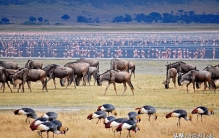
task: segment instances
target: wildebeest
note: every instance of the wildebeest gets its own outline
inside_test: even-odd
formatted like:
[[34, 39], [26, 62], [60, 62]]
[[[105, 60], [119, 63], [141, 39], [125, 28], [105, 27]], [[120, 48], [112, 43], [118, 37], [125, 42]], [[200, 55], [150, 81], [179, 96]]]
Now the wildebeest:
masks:
[[3, 93], [5, 90], [5, 83], [6, 83], [12, 93], [12, 90], [8, 82], [7, 78], [6, 69], [2, 67], [0, 67], [0, 82], [2, 83]]
[[209, 65], [203, 70], [209, 71], [207, 72], [211, 72], [212, 76], [213, 81], [214, 80], [219, 79], [219, 67], [217, 66], [213, 66]]
[[11, 61], [5, 62], [7, 61], [0, 61], [0, 66], [4, 67], [6, 69], [18, 69], [19, 68], [17, 63]]
[[135, 63], [130, 61], [129, 64], [129, 70], [131, 70], [131, 77], [133, 73], [134, 75], [134, 79], [135, 77]]
[[191, 64], [186, 63], [181, 61], [177, 61], [179, 62], [171, 63], [166, 65], [167, 69], [167, 73], [168, 71], [168, 69], [173, 68], [175, 68], [177, 70], [178, 74], [182, 73], [186, 73], [190, 71], [191, 70], [196, 70], [196, 66]]
[[[12, 74], [12, 82], [13, 84], [15, 80], [18, 79], [22, 80], [22, 89], [24, 93], [24, 85], [26, 81], [28, 85], [28, 87], [30, 90], [31, 93], [32, 91], [30, 85], [31, 84], [27, 82], [34, 81], [32, 82], [41, 81], [43, 88], [42, 86], [42, 91], [45, 88], [48, 93], [47, 86], [47, 76], [45, 71], [40, 69], [29, 69], [25, 68], [21, 70], [16, 72], [13, 76]], [[20, 88], [19, 86], [18, 93]]]
[[74, 87], [76, 88], [74, 76], [74, 70], [72, 68], [66, 67], [59, 67], [61, 66], [54, 64], [50, 64], [52, 65], [49, 65], [43, 68], [44, 71], [46, 71], [47, 76], [49, 79], [48, 78], [47, 82], [51, 79], [53, 79], [53, 82], [56, 90], [56, 83], [55, 78], [60, 78], [60, 80], [61, 86], [64, 86], [64, 84], [62, 80], [61, 80], [62, 78], [66, 78], [68, 83], [66, 86], [66, 89], [73, 81], [74, 83]]
[[95, 59], [89, 59], [81, 58], [79, 59], [75, 62], [80, 62], [89, 63], [90, 65], [90, 67], [96, 67], [99, 72], [99, 61]]
[[129, 72], [129, 61], [122, 59], [112, 59], [110, 63], [110, 69], [124, 71]]
[[174, 84], [174, 87], [176, 87], [176, 83], [177, 71], [175, 68], [170, 68], [168, 71], [168, 72], [166, 76], [166, 80], [162, 83], [164, 84], [166, 89], [170, 88], [169, 87], [170, 80], [171, 78]]
[[[87, 79], [90, 83], [91, 79], [92, 75], [93, 76], [94, 82], [94, 86], [96, 84], [97, 78], [98, 69], [95, 67], [89, 67], [89, 70], [87, 75]], [[82, 75], [77, 75], [76, 80], [76, 84], [77, 86], [81, 83], [80, 82], [83, 77]]]
[[206, 71], [190, 70], [192, 71], [188, 71], [190, 72], [183, 74], [185, 75], [180, 76], [180, 83], [182, 84], [187, 83], [187, 94], [188, 92], [188, 85], [191, 83], [193, 83], [193, 88], [195, 93], [195, 83], [197, 84], [203, 82], [204, 82], [204, 88], [203, 93], [206, 90], [207, 86], [207, 82], [213, 86], [214, 90], [215, 93], [215, 86], [214, 81], [210, 78], [212, 78], [212, 74], [210, 72]]
[[107, 71], [103, 73], [98, 75], [97, 78], [97, 83], [99, 86], [103, 84], [102, 83], [103, 81], [107, 81], [108, 83], [107, 87], [106, 87], [104, 95], [106, 95], [106, 92], [111, 83], [113, 83], [115, 92], [116, 92], [116, 96], [117, 95], [116, 84], [114, 83], [123, 83], [124, 89], [123, 96], [127, 88], [126, 86], [126, 82], [129, 85], [132, 91], [133, 96], [134, 94], [134, 88], [131, 82], [131, 75], [127, 72], [117, 71], [119, 70], [114, 70], [110, 69], [112, 70], [107, 70]]
[[[73, 69], [74, 71], [74, 75], [81, 76], [79, 75], [83, 76], [83, 85], [86, 85], [88, 71], [89, 71], [90, 64], [88, 63], [82, 63], [74, 62], [70, 62], [68, 63], [63, 66], [68, 67], [69, 67]], [[90, 82], [88, 80], [88, 82], [90, 86]], [[76, 76], [75, 81], [77, 78]]]
[[25, 68], [32, 69], [42, 69], [43, 65], [44, 64], [36, 61], [30, 60], [29, 59], [25, 65]]
[[96, 83], [98, 70], [96, 67], [89, 67], [88, 76], [88, 81], [91, 81], [91, 76], [93, 76], [94, 82], [94, 86]]

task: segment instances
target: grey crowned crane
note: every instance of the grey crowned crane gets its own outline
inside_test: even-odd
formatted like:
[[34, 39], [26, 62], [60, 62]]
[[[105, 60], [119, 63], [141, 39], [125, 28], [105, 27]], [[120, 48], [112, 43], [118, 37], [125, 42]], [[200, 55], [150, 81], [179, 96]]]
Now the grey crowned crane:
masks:
[[48, 118], [49, 121], [52, 121], [57, 119], [58, 117], [57, 113], [53, 112], [48, 112], [44, 114], [40, 117]]
[[87, 119], [92, 120], [90, 119], [98, 118], [98, 121], [97, 120], [96, 125], [99, 121], [99, 120], [104, 119], [107, 117], [107, 116], [105, 111], [97, 111], [87, 116]]
[[[122, 123], [128, 120], [125, 118], [118, 118], [114, 120], [105, 124], [105, 128], [112, 128], [112, 129], [116, 128]], [[113, 131], [114, 133], [115, 136], [115, 130]]]
[[155, 107], [148, 105], [138, 108], [134, 109], [137, 110], [138, 110], [138, 114], [148, 114], [149, 118], [149, 122], [150, 120], [151, 115], [153, 115], [155, 120], [157, 119], [157, 116]]
[[104, 104], [100, 106], [99, 106], [97, 110], [98, 111], [104, 111], [108, 113], [108, 117], [110, 112], [111, 113], [116, 116], [117, 115], [117, 111], [116, 113], [114, 105], [110, 104]]
[[135, 133], [139, 130], [140, 132], [140, 129], [136, 122], [132, 120], [128, 120], [124, 122], [119, 125], [116, 129], [117, 132], [120, 131], [120, 135], [121, 135], [121, 131], [125, 129], [127, 129], [129, 131], [127, 137], [131, 137], [130, 132], [131, 130], [135, 132]]
[[130, 120], [132, 120], [136, 122], [137, 123], [141, 121], [141, 118], [139, 114], [135, 112], [129, 112], [127, 115], [127, 119]]
[[179, 110], [175, 110], [167, 114], [166, 117], [167, 118], [173, 117], [177, 117], [178, 119], [177, 126], [180, 126], [180, 119], [183, 118], [187, 121], [190, 120], [188, 121], [192, 121], [192, 117], [190, 114], [188, 119], [187, 114], [187, 112], [185, 110], [177, 109]]
[[42, 136], [42, 132], [47, 132], [47, 138], [49, 138], [49, 132], [52, 132], [56, 134], [65, 134], [65, 131], [61, 131], [57, 129], [57, 125], [51, 122], [45, 122], [40, 124], [39, 124], [32, 127], [31, 129], [32, 131], [37, 130], [39, 130], [38, 133], [41, 137], [42, 138], [44, 138]]
[[18, 109], [14, 111], [14, 114], [17, 115], [26, 115], [27, 116], [26, 121], [26, 123], [29, 118], [29, 124], [30, 122], [30, 118], [35, 119], [37, 119], [38, 118], [35, 111], [31, 108], [20, 108], [22, 109]]
[[116, 119], [114, 116], [109, 116], [104, 119], [104, 124], [106, 124]]
[[201, 122], [202, 120], [202, 115], [205, 115], [209, 116], [210, 115], [214, 115], [214, 113], [213, 109], [208, 109], [207, 107], [201, 106], [199, 106], [193, 110], [192, 113], [193, 114], [197, 114], [197, 122], [198, 120], [198, 115], [201, 115]]

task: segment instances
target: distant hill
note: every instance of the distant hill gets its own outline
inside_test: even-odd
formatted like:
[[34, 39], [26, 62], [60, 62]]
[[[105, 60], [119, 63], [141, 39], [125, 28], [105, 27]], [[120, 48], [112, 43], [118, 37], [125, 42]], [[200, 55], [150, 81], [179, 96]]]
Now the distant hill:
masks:
[[[40, 17], [47, 21], [51, 24], [62, 25], [72, 25], [77, 24], [77, 18], [79, 15], [91, 20], [98, 19], [101, 24], [108, 24], [112, 22], [115, 17], [129, 15], [133, 18], [135, 18], [137, 14], [141, 14], [142, 13], [146, 15], [152, 12], [156, 12], [162, 14], [166, 13], [174, 15], [183, 14], [179, 11], [188, 12], [192, 11], [196, 14], [210, 14], [219, 15], [219, 0], [0, 0], [0, 19], [4, 17], [8, 18], [11, 23], [19, 24], [24, 23], [28, 23], [30, 16], [36, 17], [36, 21]], [[70, 19], [65, 20], [60, 18], [65, 14], [69, 15]], [[136, 24], [136, 21], [131, 22]]]

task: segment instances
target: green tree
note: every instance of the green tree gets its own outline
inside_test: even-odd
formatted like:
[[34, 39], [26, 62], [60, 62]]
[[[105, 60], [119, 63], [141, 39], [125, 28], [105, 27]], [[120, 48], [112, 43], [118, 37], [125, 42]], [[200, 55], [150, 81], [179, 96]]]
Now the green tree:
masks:
[[125, 15], [125, 16], [123, 20], [123, 21], [127, 22], [127, 23], [132, 21], [132, 17], [130, 15], [126, 14]]
[[43, 21], [43, 17], [38, 17], [38, 21], [41, 22]]
[[32, 16], [30, 16], [29, 19], [29, 21], [33, 22], [36, 21], [36, 17]]
[[65, 14], [60, 18], [65, 20], [70, 19], [70, 16], [66, 14]]
[[88, 21], [88, 19], [83, 16], [81, 16], [81, 15], [77, 17], [77, 22], [83, 23], [81, 22], [87, 23]]
[[114, 18], [112, 22], [122, 22], [123, 20], [123, 16], [118, 16]]
[[8, 18], [4, 17], [1, 19], [1, 22], [5, 23], [9, 23], [10, 21]]

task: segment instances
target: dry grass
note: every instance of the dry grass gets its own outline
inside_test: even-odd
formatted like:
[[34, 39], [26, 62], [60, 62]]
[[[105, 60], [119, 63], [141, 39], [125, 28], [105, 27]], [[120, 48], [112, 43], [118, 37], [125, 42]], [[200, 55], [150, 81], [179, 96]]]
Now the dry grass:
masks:
[[[181, 119], [181, 127], [176, 127], [177, 118], [173, 118], [167, 119], [165, 117], [166, 112], [162, 112], [158, 111], [159, 116], [157, 120], [148, 121], [148, 115], [142, 115], [142, 120], [139, 124], [140, 130], [136, 134], [131, 131], [131, 136], [135, 138], [149, 138], [147, 137], [156, 138], [171, 138], [175, 133], [194, 134], [213, 134], [216, 138], [219, 134], [218, 130], [219, 128], [218, 124], [219, 118], [218, 114], [211, 116], [203, 116], [203, 121], [196, 121], [196, 116], [194, 116], [193, 122], [187, 121]], [[87, 115], [93, 112], [95, 110], [82, 110], [78, 112], [65, 112], [59, 113], [59, 120], [62, 120], [63, 126], [67, 126], [71, 129], [67, 132], [65, 136], [61, 135], [55, 135], [56, 138], [70, 138], [74, 137], [85, 138], [101, 138], [114, 137], [114, 135], [111, 129], [105, 129], [102, 121], [97, 124], [96, 123], [97, 120], [86, 120]], [[36, 131], [31, 131], [29, 127], [30, 124], [25, 122], [25, 116], [16, 116], [10, 111], [1, 111], [0, 114], [1, 125], [0, 130], [0, 136], [6, 138], [39, 138], [39, 137]], [[125, 117], [128, 112], [127, 110], [120, 110], [118, 117]], [[123, 130], [121, 136], [117, 132], [115, 137], [126, 137], [128, 130]], [[40, 112], [38, 114], [40, 115], [44, 112]], [[43, 136], [46, 137], [46, 135], [44, 132]], [[50, 138], [52, 135], [50, 132]]]
[[[75, 88], [71, 85], [66, 89], [60, 86], [57, 79], [57, 88], [55, 91], [52, 81], [49, 81], [48, 86], [49, 92], [43, 91], [42, 93], [40, 82], [31, 83], [33, 92], [31, 93], [25, 86], [25, 92], [16, 93], [14, 89], [12, 94], [7, 87], [5, 93], [0, 92], [0, 105], [9, 108], [31, 107], [37, 111], [38, 116], [47, 111], [57, 111], [59, 116], [58, 119], [63, 122], [63, 125], [70, 128], [69, 132], [64, 136], [60, 135], [54, 137], [61, 137], [70, 138], [74, 137], [87, 138], [114, 137], [113, 132], [104, 128], [103, 124], [95, 124], [97, 120], [87, 120], [86, 117], [92, 112], [96, 111], [97, 106], [107, 103], [114, 104], [117, 109], [118, 115], [117, 117], [126, 117], [127, 112], [134, 111], [135, 107], [140, 107], [144, 105], [152, 105], [157, 108], [158, 120], [149, 122], [147, 115], [142, 115], [142, 121], [140, 124], [141, 131], [135, 134], [131, 133], [132, 137], [139, 137], [166, 138], [173, 137], [174, 133], [214, 134], [216, 138], [219, 134], [218, 130], [219, 126], [218, 124], [219, 118], [218, 114], [219, 100], [219, 95], [217, 91], [215, 95], [212, 91], [206, 91], [202, 94], [202, 89], [196, 91], [198, 93], [193, 93], [192, 85], [189, 86], [189, 94], [186, 93], [186, 88], [185, 86], [174, 88], [171, 81], [170, 89], [164, 89], [162, 82], [165, 78], [165, 67], [166, 61], [156, 61], [134, 60], [137, 66], [136, 77], [131, 80], [135, 88], [135, 94], [133, 97], [129, 86], [124, 96], [121, 96], [123, 89], [123, 84], [117, 84], [118, 95], [116, 97], [112, 84], [108, 90], [106, 96], [103, 96], [105, 85], [101, 87], [93, 86], [93, 82], [91, 82], [91, 86], [79, 86]], [[11, 138], [27, 138], [31, 137], [35, 138], [39, 137], [36, 131], [32, 132], [29, 128], [29, 123], [25, 123], [25, 116], [15, 116], [11, 110], [0, 110], [0, 137]], [[213, 116], [203, 116], [203, 122], [196, 122], [196, 115], [193, 115], [193, 122], [186, 122], [183, 118], [181, 121], [181, 127], [176, 127], [177, 118], [172, 118], [166, 119], [165, 115], [173, 110], [180, 108], [187, 110], [189, 114], [195, 107], [201, 105], [214, 109], [216, 114]], [[215, 64], [219, 61], [186, 61], [197, 65], [200, 69], [209, 64]], [[109, 60], [100, 60], [100, 73], [109, 68]], [[57, 60], [42, 60], [45, 65], [51, 63], [64, 64], [63, 61]], [[19, 60], [19, 65], [24, 65], [26, 60]], [[122, 131], [122, 137], [126, 137], [128, 131]], [[66, 109], [75, 109], [79, 109], [79, 111], [70, 111]], [[116, 137], [120, 137], [119, 133], [116, 133]], [[63, 110], [60, 111], [55, 110], [59, 108]], [[42, 135], [46, 138], [46, 133]], [[51, 133], [49, 137], [53, 137]]]

